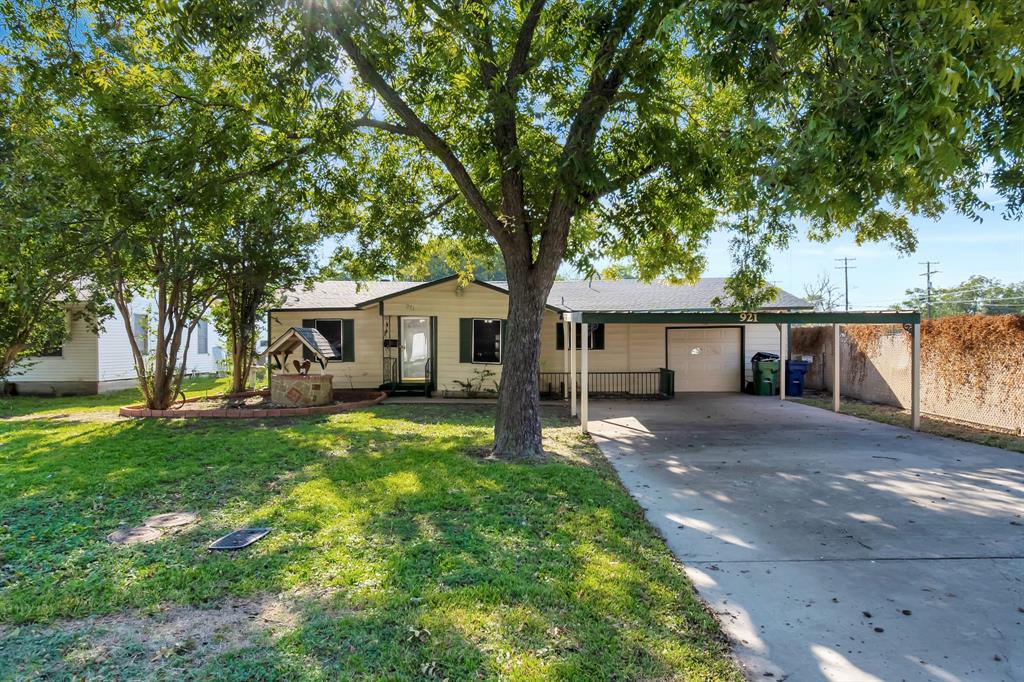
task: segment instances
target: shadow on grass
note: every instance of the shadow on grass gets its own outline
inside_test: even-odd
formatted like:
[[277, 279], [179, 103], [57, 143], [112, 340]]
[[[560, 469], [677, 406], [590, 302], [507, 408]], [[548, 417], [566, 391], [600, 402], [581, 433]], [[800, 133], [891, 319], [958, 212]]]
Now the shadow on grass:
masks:
[[[485, 410], [403, 405], [329, 418], [269, 426], [217, 423], [203, 427], [177, 422], [131, 422], [97, 425], [22, 425], [3, 431], [0, 462], [10, 482], [0, 506], [4, 516], [0, 621], [39, 622], [137, 609], [158, 611], [168, 602], [214, 608], [226, 597], [330, 587], [329, 604], [301, 610], [295, 627], [277, 639], [213, 657], [198, 674], [243, 679], [280, 677], [519, 678], [632, 678], [668, 676], [732, 677], [714, 622], [703, 610], [665, 548], [643, 521], [641, 511], [604, 467], [583, 467], [554, 460], [540, 464], [483, 463], [462, 454], [489, 441], [491, 428]], [[102, 537], [121, 521], [137, 523], [147, 515], [175, 509], [198, 511], [204, 520], [196, 527], [149, 544], [127, 548], [107, 545]], [[242, 553], [207, 553], [206, 544], [229, 528], [268, 524], [274, 533]], [[93, 674], [110, 663], [85, 663], [76, 672]]]
[[[0, 396], [0, 420], [39, 413], [44, 414], [60, 411], [67, 412], [81, 412], [101, 410], [138, 403], [143, 399], [139, 389], [131, 388], [112, 392], [91, 395], [54, 397], [50, 396]], [[219, 393], [227, 390], [230, 385], [229, 378], [209, 376], [202, 376], [185, 380], [182, 387], [188, 396]]]

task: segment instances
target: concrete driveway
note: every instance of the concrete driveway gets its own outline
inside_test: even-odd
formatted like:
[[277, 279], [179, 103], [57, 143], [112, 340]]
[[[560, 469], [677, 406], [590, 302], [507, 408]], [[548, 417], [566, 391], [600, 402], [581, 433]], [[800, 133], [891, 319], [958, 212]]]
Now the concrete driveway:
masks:
[[786, 401], [733, 394], [693, 394], [662, 402], [592, 402], [590, 427], [595, 439], [681, 562], [702, 596], [720, 618], [752, 680], [812, 680], [1024, 680], [1024, 455], [917, 433]]

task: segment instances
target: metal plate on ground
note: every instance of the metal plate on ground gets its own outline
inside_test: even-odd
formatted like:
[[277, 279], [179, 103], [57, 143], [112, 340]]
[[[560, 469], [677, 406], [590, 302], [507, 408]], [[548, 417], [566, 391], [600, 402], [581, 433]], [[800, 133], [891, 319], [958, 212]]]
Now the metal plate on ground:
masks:
[[210, 550], [234, 550], [243, 548], [248, 546], [267, 535], [270, 532], [271, 528], [244, 528], [232, 532], [214, 541], [209, 547]]

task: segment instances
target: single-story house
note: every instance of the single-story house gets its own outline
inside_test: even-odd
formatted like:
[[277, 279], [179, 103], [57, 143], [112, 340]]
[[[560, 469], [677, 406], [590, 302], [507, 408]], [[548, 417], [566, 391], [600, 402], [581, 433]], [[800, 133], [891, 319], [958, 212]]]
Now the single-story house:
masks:
[[[314, 362], [309, 371], [331, 373], [336, 388], [380, 388], [452, 395], [493, 392], [500, 381], [508, 298], [506, 282], [475, 281], [464, 285], [454, 276], [428, 282], [392, 281], [326, 281], [284, 294], [283, 303], [268, 314], [269, 343], [293, 327], [316, 328], [336, 349], [324, 371]], [[750, 376], [750, 358], [759, 351], [779, 352], [780, 326], [738, 323], [636, 324], [627, 322], [587, 325], [590, 394], [651, 396], [666, 392], [740, 391]], [[568, 371], [579, 370], [566, 348], [566, 339], [574, 336], [576, 349], [581, 349], [580, 324], [568, 322], [572, 314], [589, 311], [714, 313], [716, 299], [727, 299], [724, 278], [706, 278], [691, 286], [629, 280], [555, 281], [549, 296], [542, 331], [540, 368], [542, 394], [564, 397], [569, 391]], [[812, 311], [812, 304], [785, 291], [761, 311]], [[666, 384], [666, 369], [673, 378]], [[286, 366], [272, 371], [291, 371]]]
[[[102, 393], [134, 387], [138, 380], [127, 331], [119, 311], [103, 322], [97, 334], [85, 321], [76, 317], [73, 305], [69, 310], [69, 336], [62, 345], [41, 356], [29, 358], [15, 366], [8, 381], [19, 395], [78, 395]], [[187, 359], [188, 373], [205, 374], [217, 372], [219, 363], [225, 357], [224, 344], [210, 320], [204, 318], [197, 325], [192, 337]], [[155, 323], [152, 300], [140, 297], [132, 301], [130, 308], [134, 333], [144, 353], [152, 348]]]

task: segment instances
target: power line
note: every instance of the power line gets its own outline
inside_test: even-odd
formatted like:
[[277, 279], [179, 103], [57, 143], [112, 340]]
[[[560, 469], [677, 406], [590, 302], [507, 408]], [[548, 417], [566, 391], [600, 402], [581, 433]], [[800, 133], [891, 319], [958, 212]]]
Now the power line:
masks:
[[985, 299], [979, 298], [957, 299], [953, 300], [943, 299], [936, 299], [934, 302], [941, 305], [945, 304], [968, 303], [974, 303], [988, 305], [998, 305], [1006, 301], [1024, 301], [1024, 297], [1007, 297], [1005, 298]]
[[849, 298], [849, 288], [848, 273], [849, 269], [856, 269], [856, 266], [850, 266], [848, 262], [857, 260], [853, 258], [844, 257], [834, 259], [838, 262], [840, 261], [844, 264], [841, 266], [836, 266], [836, 269], [842, 269], [844, 272], [844, 297], [845, 311], [850, 311]]
[[926, 297], [928, 316], [930, 319], [932, 316], [932, 291], [931, 276], [934, 274], [938, 274], [938, 270], [932, 270], [932, 265], [937, 265], [938, 262], [927, 261], [920, 264], [926, 265], [926, 272], [921, 274], [926, 277]]

